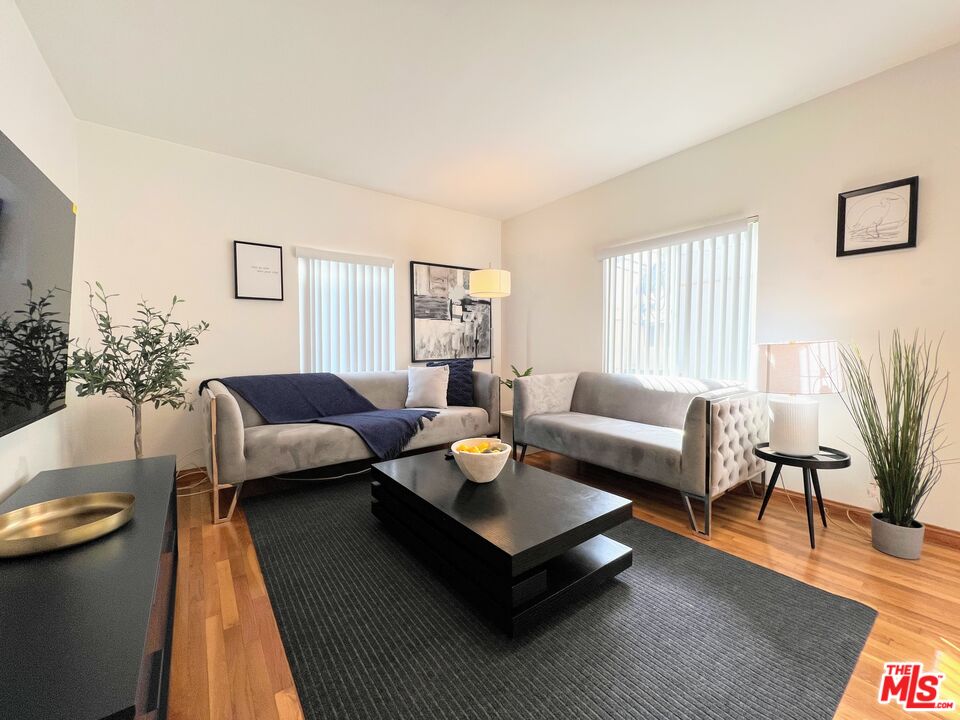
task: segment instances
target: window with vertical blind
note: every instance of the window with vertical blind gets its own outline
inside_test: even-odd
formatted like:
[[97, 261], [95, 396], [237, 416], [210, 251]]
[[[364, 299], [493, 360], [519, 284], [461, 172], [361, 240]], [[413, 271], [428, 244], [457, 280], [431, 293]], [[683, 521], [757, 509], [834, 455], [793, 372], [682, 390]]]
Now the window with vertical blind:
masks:
[[295, 248], [299, 266], [300, 352], [301, 372], [348, 372], [394, 370], [396, 363], [395, 297], [393, 260], [337, 253], [308, 248]]
[[758, 222], [753, 218], [655, 239], [609, 248], [598, 254], [603, 263], [603, 368], [608, 372], [674, 375], [701, 378], [746, 380], [749, 374], [750, 354], [754, 340]]

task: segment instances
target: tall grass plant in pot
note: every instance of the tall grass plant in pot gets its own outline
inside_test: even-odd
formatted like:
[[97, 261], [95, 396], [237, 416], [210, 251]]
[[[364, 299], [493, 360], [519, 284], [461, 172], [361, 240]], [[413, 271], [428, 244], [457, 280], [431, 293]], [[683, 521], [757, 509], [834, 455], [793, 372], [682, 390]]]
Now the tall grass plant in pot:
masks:
[[842, 398], [862, 438], [878, 491], [880, 510], [872, 515], [872, 546], [885, 553], [907, 559], [919, 559], [923, 542], [924, 526], [916, 519], [929, 493], [941, 478], [944, 461], [941, 456], [946, 444], [941, 421], [948, 389], [949, 373], [939, 367], [939, 345], [916, 333], [908, 340], [895, 330], [885, 354], [882, 345], [878, 345], [878, 360], [864, 358], [857, 347], [841, 347], [841, 363], [847, 388]]

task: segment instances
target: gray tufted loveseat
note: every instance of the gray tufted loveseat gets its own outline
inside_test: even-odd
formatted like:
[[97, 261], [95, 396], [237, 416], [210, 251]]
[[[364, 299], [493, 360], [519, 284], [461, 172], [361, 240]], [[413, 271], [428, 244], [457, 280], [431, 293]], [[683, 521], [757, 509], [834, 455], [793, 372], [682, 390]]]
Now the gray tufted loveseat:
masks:
[[[709, 537], [712, 501], [730, 489], [764, 473], [766, 465], [753, 454], [753, 447], [763, 438], [766, 414], [764, 396], [731, 383], [683, 378], [582, 372], [536, 375], [514, 380], [514, 440], [522, 461], [528, 444], [680, 490], [693, 530]], [[698, 530], [690, 499], [704, 502], [704, 528]]]

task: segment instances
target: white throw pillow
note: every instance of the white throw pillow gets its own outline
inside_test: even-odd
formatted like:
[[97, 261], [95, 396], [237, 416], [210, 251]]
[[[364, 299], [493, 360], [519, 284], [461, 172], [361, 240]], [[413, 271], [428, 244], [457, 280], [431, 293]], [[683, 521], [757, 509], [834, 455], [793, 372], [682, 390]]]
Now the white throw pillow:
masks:
[[406, 407], [431, 408], [447, 408], [447, 390], [449, 379], [449, 365], [432, 367], [408, 367], [408, 393], [405, 404]]

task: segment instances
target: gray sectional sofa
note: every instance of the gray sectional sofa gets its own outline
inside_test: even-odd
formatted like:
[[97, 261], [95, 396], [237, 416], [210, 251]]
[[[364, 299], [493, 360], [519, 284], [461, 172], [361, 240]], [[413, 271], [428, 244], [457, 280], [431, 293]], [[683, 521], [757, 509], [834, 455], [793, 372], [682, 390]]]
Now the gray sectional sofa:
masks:
[[[710, 535], [712, 501], [733, 487], [760, 475], [763, 482], [765, 466], [751, 451], [765, 433], [765, 396], [728, 383], [673, 377], [623, 375], [591, 372], [533, 375], [514, 380], [513, 440], [523, 460], [527, 445], [549, 450], [679, 490], [694, 531]], [[698, 529], [690, 499], [704, 502], [703, 530]]]
[[[214, 522], [224, 522], [232, 516], [241, 484], [248, 480], [372, 458], [370, 450], [353, 430], [339, 426], [313, 423], [272, 425], [266, 423], [259, 413], [242, 398], [217, 381], [210, 381], [201, 394], [201, 404], [205, 417], [205, 433], [208, 473], [214, 485]], [[405, 451], [449, 444], [465, 437], [499, 435], [499, 376], [475, 371], [474, 376], [474, 406], [451, 406], [442, 410], [418, 432], [406, 446]], [[407, 371], [337, 374], [380, 409], [403, 408], [407, 395]], [[225, 514], [220, 512], [220, 493], [233, 488], [233, 496]]]

